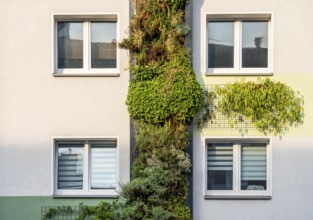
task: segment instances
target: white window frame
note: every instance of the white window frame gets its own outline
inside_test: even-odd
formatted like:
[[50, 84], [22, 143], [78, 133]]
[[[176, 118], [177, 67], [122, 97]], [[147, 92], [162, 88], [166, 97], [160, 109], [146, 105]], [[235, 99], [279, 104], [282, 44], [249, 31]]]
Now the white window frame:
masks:
[[[120, 40], [119, 27], [119, 13], [100, 13], [98, 14], [52, 14], [53, 25], [53, 49], [52, 47], [53, 55], [53, 76], [119, 76], [120, 54], [120, 49], [116, 45], [116, 68], [91, 68], [91, 48], [90, 44], [91, 36], [91, 22], [95, 21], [112, 22], [116, 22], [116, 40], [117, 44]], [[71, 21], [79, 21], [83, 23], [83, 68], [77, 68], [69, 69], [71, 68], [62, 69], [58, 69], [58, 65], [57, 48], [58, 44], [57, 29], [57, 22], [62, 22]]]
[[[204, 146], [204, 183], [204, 198], [207, 199], [271, 199], [272, 179], [272, 137], [244, 137], [240, 138], [228, 137], [207, 137], [203, 139]], [[240, 144], [243, 143], [267, 143], [267, 185], [266, 190], [241, 190], [241, 163]], [[208, 143], [233, 143], [233, 190], [207, 190], [207, 153]]]
[[[52, 140], [52, 197], [92, 197], [111, 198], [115, 198], [119, 196], [118, 190], [120, 190], [119, 185], [119, 142], [118, 137], [53, 137]], [[91, 158], [90, 160], [91, 152], [91, 147], [90, 143], [100, 141], [105, 141], [111, 139], [117, 140], [116, 149], [116, 189], [91, 189], [90, 185], [91, 179], [90, 171], [91, 163]], [[61, 190], [57, 188], [58, 184], [58, 143], [62, 142], [72, 143], [79, 142], [85, 142], [83, 149], [84, 154], [83, 167], [83, 189], [75, 190]]]
[[[273, 17], [272, 13], [235, 13], [227, 13], [225, 14], [206, 14], [205, 31], [205, 57], [205, 63], [206, 75], [273, 75], [273, 29], [272, 25], [273, 21]], [[242, 21], [246, 20], [261, 21], [268, 21], [268, 68], [241, 68], [242, 59], [241, 55], [242, 51], [241, 49], [242, 45]], [[208, 68], [208, 21], [234, 21], [234, 68]]]

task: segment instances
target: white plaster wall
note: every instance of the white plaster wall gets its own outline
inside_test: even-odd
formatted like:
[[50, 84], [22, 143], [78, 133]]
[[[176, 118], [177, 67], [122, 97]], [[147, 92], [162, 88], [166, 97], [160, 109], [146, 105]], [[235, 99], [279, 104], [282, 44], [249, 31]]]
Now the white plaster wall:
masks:
[[193, 24], [192, 28], [193, 34], [193, 62], [196, 73], [204, 73], [205, 67], [206, 57], [203, 56], [206, 46], [201, 44], [203, 43], [206, 36], [206, 22], [205, 17], [206, 13], [273, 13], [274, 51], [274, 73], [278, 74], [282, 73], [284, 74], [303, 73], [312, 72], [313, 68], [313, 59], [310, 55], [313, 53], [313, 49], [311, 41], [313, 33], [312, 25], [313, 19], [312, 13], [313, 1], [309, 0], [300, 0], [302, 1], [292, 0], [287, 1], [281, 0], [222, 0], [193, 0]]
[[279, 220], [308, 220], [313, 219], [313, 213], [312, 209], [313, 199], [313, 171], [312, 167], [313, 155], [313, 137], [284, 137], [280, 140], [279, 138], [273, 138], [272, 149], [272, 200], [204, 200], [203, 186], [205, 178], [203, 164], [203, 156], [205, 152], [204, 147], [199, 138], [194, 138], [194, 155], [193, 172], [194, 177], [193, 188], [193, 212], [195, 220]]
[[[193, 141], [193, 212], [195, 220], [308, 220], [313, 219], [312, 205], [313, 201], [313, 126], [313, 104], [312, 99], [313, 91], [312, 87], [313, 79], [313, 49], [311, 41], [313, 37], [313, 17], [312, 13], [313, 1], [309, 0], [296, 1], [270, 0], [238, 0], [234, 1], [224, 0], [193, 0], [193, 24], [192, 28], [193, 38], [193, 64], [197, 77], [202, 84], [219, 84], [240, 79], [244, 76], [208, 76], [204, 75], [207, 59], [205, 55], [206, 45], [204, 44], [206, 36], [206, 13], [272, 13], [274, 66], [272, 79], [281, 81], [287, 84], [304, 95], [304, 105], [305, 111], [304, 124], [296, 128], [292, 128], [281, 138], [274, 136], [272, 146], [272, 200], [204, 200], [204, 193], [204, 144], [200, 142], [204, 137], [217, 136], [233, 136], [240, 137], [240, 133], [235, 130], [211, 130], [207, 129], [199, 130], [195, 127]], [[246, 80], [255, 80], [256, 77], [245, 76]], [[260, 135], [252, 130], [248, 135]]]
[[125, 0], [112, 1], [108, 0], [14, 0], [1, 0], [0, 5], [0, 133], [0, 196], [32, 196], [51, 195], [51, 173], [52, 169], [51, 164], [52, 157], [51, 153], [53, 136], [117, 136], [119, 140], [119, 162], [120, 184], [129, 181], [129, 170], [130, 123], [125, 102], [129, 80], [128, 63], [129, 58], [127, 52], [119, 49], [120, 61], [119, 77], [53, 77], [52, 73], [53, 39], [52, 13], [118, 13], [120, 39], [126, 37], [129, 24], [129, 1]]

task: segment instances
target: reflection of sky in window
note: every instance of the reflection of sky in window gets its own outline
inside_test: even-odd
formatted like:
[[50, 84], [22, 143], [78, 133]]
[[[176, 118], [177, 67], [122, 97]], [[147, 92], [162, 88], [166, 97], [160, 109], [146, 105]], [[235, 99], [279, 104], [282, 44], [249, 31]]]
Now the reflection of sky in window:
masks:
[[61, 37], [68, 36], [69, 34], [69, 38], [72, 39], [79, 40], [83, 40], [83, 26], [82, 22], [60, 22], [58, 26], [58, 36]]
[[255, 42], [255, 38], [261, 38], [260, 47], [263, 48], [267, 48], [268, 46], [268, 22], [266, 21], [244, 21], [242, 24], [242, 43], [244, 48], [255, 48], [256, 46]]
[[116, 39], [116, 23], [114, 22], [92, 22], [91, 25], [91, 42], [94, 43], [111, 43], [113, 39]]
[[234, 45], [234, 22], [230, 21], [211, 21], [209, 22], [208, 23], [208, 36], [209, 42], [210, 44], [229, 45]]

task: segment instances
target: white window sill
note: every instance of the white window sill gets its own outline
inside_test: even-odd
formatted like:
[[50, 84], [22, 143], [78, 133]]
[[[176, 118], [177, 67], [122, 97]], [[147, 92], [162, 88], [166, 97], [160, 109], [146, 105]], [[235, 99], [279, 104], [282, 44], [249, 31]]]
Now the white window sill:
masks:
[[205, 74], [207, 75], [205, 76], [273, 76], [273, 72], [250, 72], [252, 73], [248, 72], [222, 72], [214, 73], [210, 72]]
[[121, 75], [118, 73], [53, 73], [53, 76], [56, 77], [118, 77]]
[[206, 195], [205, 194], [204, 199], [208, 200], [212, 199], [212, 200], [216, 199], [225, 200], [223, 199], [228, 200], [236, 199], [241, 200], [271, 200], [272, 196], [268, 195]]
[[119, 194], [115, 191], [106, 192], [101, 191], [101, 192], [83, 193], [78, 193], [72, 192], [74, 193], [69, 192], [63, 193], [56, 193], [52, 194], [52, 197], [57, 198], [118, 198], [119, 196]]

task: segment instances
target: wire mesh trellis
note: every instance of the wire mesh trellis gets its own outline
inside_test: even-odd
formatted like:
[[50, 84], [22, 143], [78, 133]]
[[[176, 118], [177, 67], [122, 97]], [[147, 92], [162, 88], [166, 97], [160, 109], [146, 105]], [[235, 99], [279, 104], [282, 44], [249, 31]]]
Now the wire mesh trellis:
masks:
[[[244, 130], [251, 129], [255, 129], [255, 127], [251, 121], [247, 119], [242, 116], [238, 116], [237, 120], [236, 118], [236, 123], [232, 123], [228, 117], [223, 114], [222, 113], [217, 107], [218, 103], [222, 98], [223, 97], [215, 93], [216, 96], [213, 101], [213, 104], [209, 106], [210, 111], [214, 113], [213, 114], [212, 118], [206, 120], [204, 124], [202, 125], [206, 128], [216, 130], [235, 129]], [[210, 92], [214, 92], [218, 87], [222, 87], [225, 85], [219, 84], [207, 84], [209, 85], [204, 85], [202, 86], [204, 93], [205, 96], [209, 96]], [[200, 111], [200, 115], [202, 114]]]
[[[86, 214], [86, 207], [76, 206], [42, 206], [41, 209], [41, 219], [44, 220], [74, 220], [81, 219], [88, 220], [95, 219], [96, 216], [92, 214]], [[111, 212], [113, 211], [106, 210], [110, 213], [106, 213], [111, 217], [107, 217], [110, 219], [119, 220], [118, 209], [114, 209], [112, 214]], [[90, 209], [90, 207], [97, 208], [97, 206], [89, 206]], [[103, 209], [104, 212], [107, 211]]]
[[[80, 211], [79, 206], [69, 206], [65, 207], [61, 206], [44, 206], [42, 207], [41, 208], [41, 219], [44, 220], [76, 220], [79, 216]], [[86, 220], [88, 219], [90, 218], [86, 218]]]

